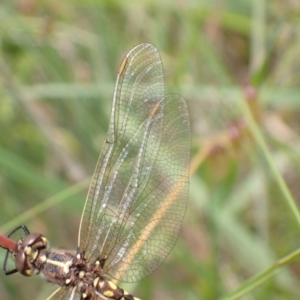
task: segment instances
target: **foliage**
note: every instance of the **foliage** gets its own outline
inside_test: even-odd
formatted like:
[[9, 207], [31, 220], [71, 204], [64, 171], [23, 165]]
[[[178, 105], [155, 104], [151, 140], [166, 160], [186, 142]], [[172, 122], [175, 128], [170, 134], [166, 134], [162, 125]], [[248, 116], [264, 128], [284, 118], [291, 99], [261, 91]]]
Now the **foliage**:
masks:
[[[145, 42], [152, 43], [160, 50], [164, 66], [167, 91], [180, 93], [187, 100], [192, 122], [192, 150], [190, 200], [179, 241], [167, 260], [148, 278], [136, 284], [120, 285], [138, 297], [144, 299], [241, 299], [287, 299], [296, 299], [300, 294], [299, 283], [299, 187], [300, 163], [299, 159], [300, 67], [299, 53], [300, 37], [300, 4], [296, 1], [191, 1], [122, 1], [94, 0], [82, 1], [19, 0], [1, 2], [0, 7], [0, 202], [0, 233], [8, 232], [24, 222], [30, 230], [42, 232], [53, 245], [75, 250], [79, 222], [89, 181], [106, 133], [116, 74], [123, 56], [135, 45]], [[0, 274], [0, 299], [45, 299], [54, 288], [37, 276], [29, 279], [17, 275], [6, 277]], [[0, 251], [1, 261], [5, 251]]]

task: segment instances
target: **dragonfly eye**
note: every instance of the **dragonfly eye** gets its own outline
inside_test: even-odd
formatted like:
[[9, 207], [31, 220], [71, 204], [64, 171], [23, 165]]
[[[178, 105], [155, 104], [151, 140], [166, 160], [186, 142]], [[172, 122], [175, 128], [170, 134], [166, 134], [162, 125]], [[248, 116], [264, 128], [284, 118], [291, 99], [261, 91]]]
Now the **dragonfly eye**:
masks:
[[38, 269], [36, 265], [36, 259], [39, 255], [41, 250], [45, 250], [48, 246], [48, 242], [46, 238], [40, 234], [36, 233], [33, 233], [18, 242], [18, 248], [15, 254], [16, 268], [22, 275], [29, 276], [33, 275], [38, 273]]

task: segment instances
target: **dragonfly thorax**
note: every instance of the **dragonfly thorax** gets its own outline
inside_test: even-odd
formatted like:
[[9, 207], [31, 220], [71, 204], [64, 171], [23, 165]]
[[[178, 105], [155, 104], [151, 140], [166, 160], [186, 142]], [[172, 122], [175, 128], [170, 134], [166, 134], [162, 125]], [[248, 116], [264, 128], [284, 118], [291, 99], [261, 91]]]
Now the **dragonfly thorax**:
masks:
[[42, 274], [47, 281], [63, 286], [67, 289], [73, 290], [80, 294], [82, 298], [87, 300], [98, 299], [102, 296], [111, 299], [117, 299], [132, 300], [137, 299], [123, 290], [107, 279], [104, 275], [103, 260], [98, 260], [93, 263], [88, 262], [84, 255], [64, 250], [47, 250], [48, 244], [47, 239], [40, 234], [33, 233], [22, 239], [17, 244], [17, 248], [14, 254], [16, 263], [16, 267], [19, 272], [27, 277], [36, 274]]

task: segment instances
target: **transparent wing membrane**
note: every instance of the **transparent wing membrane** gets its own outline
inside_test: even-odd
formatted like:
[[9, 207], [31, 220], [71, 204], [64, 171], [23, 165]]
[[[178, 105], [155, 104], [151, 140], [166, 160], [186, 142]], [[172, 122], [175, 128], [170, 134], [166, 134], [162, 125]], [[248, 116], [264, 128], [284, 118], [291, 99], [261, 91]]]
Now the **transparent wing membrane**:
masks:
[[70, 288], [62, 287], [58, 289], [55, 292], [47, 298], [47, 300], [80, 300], [80, 296], [77, 292], [76, 294], [76, 287]]
[[[189, 119], [185, 101], [178, 95], [165, 95], [162, 65], [158, 51], [152, 44], [141, 44], [130, 51], [124, 59], [118, 72], [108, 133], [93, 176], [81, 221], [79, 237], [79, 248], [91, 263], [98, 259], [105, 260], [104, 268], [108, 275], [119, 280], [130, 282], [137, 281], [151, 273], [167, 256], [175, 244], [178, 236], [186, 208], [188, 193], [188, 181], [190, 150], [190, 136]], [[50, 298], [53, 300], [66, 298]]]

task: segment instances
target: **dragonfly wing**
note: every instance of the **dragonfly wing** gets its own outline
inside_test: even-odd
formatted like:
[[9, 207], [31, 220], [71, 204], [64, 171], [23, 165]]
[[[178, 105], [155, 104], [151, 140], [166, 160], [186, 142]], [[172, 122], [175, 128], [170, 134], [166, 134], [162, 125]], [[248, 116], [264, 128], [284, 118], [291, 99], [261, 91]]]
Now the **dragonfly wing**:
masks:
[[122, 225], [122, 230], [115, 241], [113, 249], [107, 259], [108, 274], [112, 277], [122, 281], [131, 282], [140, 280], [150, 274], [163, 262], [174, 246], [177, 240], [187, 205], [190, 152], [190, 131], [189, 118], [185, 101], [178, 95], [167, 95], [164, 102], [162, 136], [149, 140], [149, 146], [144, 151], [145, 163], [147, 166], [147, 160], [153, 160], [149, 174], [140, 180], [139, 187], [135, 193], [135, 199], [127, 218]]
[[130, 282], [139, 280], [152, 272], [166, 257], [175, 244], [186, 207], [189, 157], [189, 124], [187, 110], [184, 100], [179, 95], [172, 95], [165, 97], [162, 64], [158, 51], [153, 45], [143, 44], [136, 47], [128, 53], [122, 63], [118, 74], [107, 138], [99, 158], [89, 191], [81, 221], [79, 240], [79, 250], [84, 253], [87, 260], [93, 262], [98, 259], [105, 261], [104, 268], [109, 275], [117, 279]]
[[76, 287], [72, 288], [71, 288], [62, 287], [58, 289], [46, 299], [49, 300], [80, 300], [80, 296], [77, 292], [76, 294]]
[[141, 44], [130, 51], [124, 59], [119, 70], [114, 95], [109, 127], [107, 137], [100, 154], [89, 190], [81, 220], [79, 235], [79, 250], [85, 253], [87, 259], [91, 261], [108, 256], [111, 247], [110, 243], [119, 227], [118, 214], [125, 200], [122, 196], [125, 192], [128, 181], [127, 177], [132, 168], [134, 157], [137, 151], [136, 140], [140, 138], [141, 132], [140, 126], [147, 126], [144, 122], [148, 119], [151, 112], [164, 95], [164, 86], [162, 66], [158, 51], [155, 47], [149, 44]]

